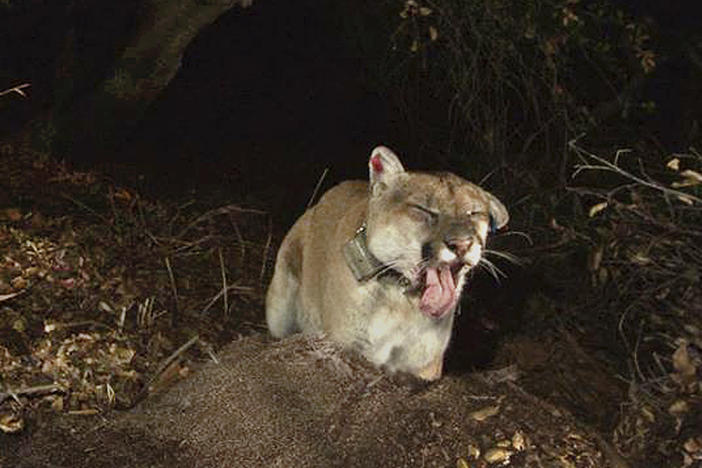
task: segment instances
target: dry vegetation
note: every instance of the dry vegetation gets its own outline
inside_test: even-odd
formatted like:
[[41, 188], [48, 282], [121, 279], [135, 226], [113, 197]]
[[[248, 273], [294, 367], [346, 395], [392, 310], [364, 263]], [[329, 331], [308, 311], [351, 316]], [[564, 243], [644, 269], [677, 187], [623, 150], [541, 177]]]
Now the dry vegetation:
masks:
[[[3, 148], [0, 244], [3, 254], [0, 275], [0, 364], [3, 378], [0, 393], [0, 427], [4, 433], [23, 434], [39, 412], [61, 413], [81, 417], [127, 408], [188, 375], [193, 361], [219, 360], [214, 352], [231, 339], [261, 328], [262, 293], [270, 268], [273, 241], [266, 213], [232, 204], [211, 210], [196, 203], [152, 202], [93, 173], [68, 170], [65, 165], [6, 144]], [[501, 344], [503, 363], [518, 363], [506, 375], [525, 389], [564, 407], [602, 431], [599, 446], [612, 466], [626, 466], [605, 440], [629, 460], [645, 466], [693, 466], [702, 457], [700, 389], [701, 340], [699, 272], [700, 266], [700, 156], [693, 152], [663, 160], [658, 168], [645, 167], [632, 152], [617, 152], [612, 158], [600, 157], [573, 143], [571, 147], [579, 161], [569, 193], [580, 215], [553, 221], [534, 237], [553, 241], [536, 244], [544, 260], [531, 264], [537, 270], [547, 263], [554, 269], [545, 279], [564, 274], [558, 265], [570, 264], [571, 277], [561, 280], [561, 288], [573, 297], [531, 296], [525, 314], [531, 324]], [[542, 404], [535, 399], [514, 421], [532, 421], [530, 450], [510, 459], [516, 467], [555, 453], [544, 449], [551, 443], [533, 412]], [[349, 379], [348, 364], [323, 344], [314, 346], [305, 359], [328, 360], [335, 373]], [[143, 423], [120, 419], [102, 438], [113, 434], [114, 450], [125, 450], [120, 441]], [[600, 456], [590, 440], [584, 446], [564, 445], [562, 449], [592, 464]], [[529, 335], [546, 344], [540, 365], [520, 359], [529, 352]], [[148, 440], [138, 453], [162, 455], [176, 442]], [[57, 422], [54, 430], [66, 431], [73, 424], [88, 440], [97, 423]], [[39, 432], [40, 439], [50, 446], [65, 443]], [[435, 463], [451, 445], [436, 444]], [[573, 258], [587, 250], [587, 262], [573, 265]], [[469, 459], [472, 448], [454, 448]], [[475, 445], [492, 456], [488, 442]], [[510, 382], [509, 394], [525, 391]], [[485, 398], [498, 398], [494, 390], [485, 390]], [[71, 439], [77, 448], [89, 442]], [[268, 389], [270, 375], [259, 383]], [[610, 384], [617, 380], [624, 393]], [[297, 352], [295, 342], [287, 352]]]
[[192, 357], [205, 356], [247, 328], [259, 327], [262, 287], [266, 279], [271, 243], [269, 217], [260, 210], [233, 205], [207, 210], [194, 200], [178, 203], [143, 201], [133, 190], [117, 186], [95, 174], [68, 170], [64, 165], [8, 145], [3, 146], [0, 203], [0, 361], [0, 426], [5, 433], [22, 430], [25, 415], [40, 407], [73, 414], [95, 414], [113, 407], [128, 408], [153, 390], [185, 375]]
[[[652, 108], [636, 92], [644, 77], [657, 67], [646, 25], [601, 8], [606, 2], [532, 1], [514, 13], [513, 2], [415, 1], [395, 2], [394, 57], [382, 63], [398, 75], [383, 76], [388, 86], [400, 89], [396, 105], [419, 141], [416, 146], [433, 155], [440, 154], [462, 168], [480, 166], [494, 172], [492, 189], [508, 198], [514, 227], [529, 234], [534, 243], [518, 252], [532, 281], [516, 334], [502, 339], [495, 364], [516, 364], [520, 371], [520, 385], [594, 427], [634, 466], [695, 467], [702, 463], [702, 158], [694, 148], [673, 156], [637, 143], [635, 151], [589, 151], [586, 143], [567, 139], [625, 112], [646, 112]], [[122, 187], [94, 173], [73, 171], [47, 156], [6, 143], [0, 158], [0, 430], [20, 434], [38, 409], [84, 416], [130, 406], [187, 374], [193, 359], [216, 359], [214, 352], [234, 337], [261, 328], [262, 296], [276, 243], [267, 213], [233, 204], [214, 209], [194, 199], [175, 202], [145, 200], [130, 187]], [[439, 122], [432, 110], [438, 101], [446, 121]], [[608, 457], [613, 466], [628, 466], [614, 454]], [[24, 84], [0, 93], [23, 94]], [[597, 465], [599, 453], [587, 461]], [[481, 154], [469, 161], [463, 154]]]
[[675, 466], [693, 466], [702, 458], [702, 289], [700, 284], [702, 268], [702, 200], [699, 195], [702, 184], [702, 157], [696, 151], [669, 156], [666, 166], [647, 164], [633, 152], [619, 150], [611, 159], [595, 155], [574, 144], [573, 149], [581, 162], [577, 168], [575, 181], [589, 176], [604, 177], [609, 182], [573, 189], [583, 201], [591, 201], [587, 238], [590, 244], [589, 269], [593, 286], [591, 294], [600, 296], [595, 306], [602, 310], [606, 318], [598, 331], [595, 323], [589, 324], [591, 331], [598, 333], [614, 330], [622, 359], [617, 365], [620, 377], [627, 383], [628, 400], [621, 402], [620, 413], [613, 437], [621, 453], [639, 460], [679, 460]]
[[[700, 379], [702, 373], [701, 312], [702, 160], [693, 147], [685, 154], [670, 155], [639, 127], [657, 106], [644, 92], [644, 84], [675, 49], [656, 38], [654, 23], [631, 16], [607, 2], [556, 2], [545, 0], [525, 2], [434, 0], [403, 2], [393, 39], [398, 65], [403, 71], [399, 101], [413, 128], [419, 128], [429, 154], [455, 155], [455, 166], [490, 174], [491, 189], [507, 198], [512, 218], [512, 227], [529, 234], [534, 244], [510, 250], [526, 263], [532, 292], [525, 305], [517, 336], [506, 339], [497, 355], [498, 362], [516, 362], [529, 370], [522, 380], [530, 391], [566, 407], [601, 430], [627, 458], [644, 466], [696, 466], [702, 458]], [[636, 152], [601, 149], [629, 142]], [[438, 98], [444, 104], [434, 116], [427, 111]], [[695, 129], [699, 122], [689, 121], [680, 125]], [[598, 155], [587, 150], [596, 146]]]
[[[239, 462], [304, 466], [369, 466], [407, 466], [422, 462], [425, 466], [509, 464], [522, 467], [564, 463], [580, 467], [610, 466], [617, 458], [605, 444], [565, 412], [526, 393], [516, 382], [515, 367], [472, 377], [448, 377], [441, 384], [427, 387], [389, 378], [357, 357], [342, 353], [332, 344], [297, 338], [274, 344], [257, 333], [262, 317], [261, 291], [267, 280], [272, 242], [267, 214], [234, 205], [201, 210], [196, 201], [186, 203], [152, 202], [93, 173], [73, 171], [50, 159], [7, 144], [3, 149], [0, 242], [3, 254], [0, 275], [0, 368], [3, 377], [0, 392], [0, 462], [16, 466], [231, 466]], [[220, 349], [222, 345], [243, 334], [252, 336]], [[189, 375], [196, 360], [197, 372]]]

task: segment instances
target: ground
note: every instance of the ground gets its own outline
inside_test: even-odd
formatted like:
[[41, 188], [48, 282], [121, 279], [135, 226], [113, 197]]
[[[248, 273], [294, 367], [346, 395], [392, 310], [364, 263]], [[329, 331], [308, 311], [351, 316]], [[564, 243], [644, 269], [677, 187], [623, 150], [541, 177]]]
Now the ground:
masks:
[[[449, 365], [449, 374], [436, 383], [425, 384], [404, 376], [389, 376], [324, 341], [296, 337], [276, 342], [266, 336], [262, 300], [281, 232], [260, 205], [218, 204], [209, 199], [146, 198], [135, 189], [95, 172], [80, 172], [16, 144], [4, 144], [0, 161], [0, 361], [0, 466], [448, 466], [629, 467], [612, 443], [611, 429], [622, 422], [616, 413], [628, 389], [597, 357], [598, 339], [561, 327], [534, 331], [534, 326], [495, 342], [491, 364], [472, 372]], [[677, 433], [686, 450], [669, 449], [669, 459], [649, 447], [675, 436], [643, 432], [646, 421], [631, 434], [634, 441], [648, 434], [650, 442], [635, 458], [641, 466], [685, 466], [702, 452], [702, 439], [697, 439], [696, 410], [672, 406], [683, 426]], [[657, 458], [640, 455], [656, 452]]]
[[217, 362], [209, 362], [167, 392], [149, 398], [134, 410], [101, 416], [58, 416], [38, 422], [11, 445], [5, 460], [8, 466], [27, 467], [44, 466], [358, 466], [487, 466], [492, 463], [516, 466], [562, 466], [585, 467], [613, 466], [602, 453], [596, 437], [568, 414], [527, 394], [514, 382], [515, 376], [509, 372], [499, 375], [484, 374], [467, 377], [449, 377], [430, 385], [389, 377], [354, 356], [344, 354], [329, 343], [298, 337], [275, 343], [259, 334], [235, 341], [219, 352]]

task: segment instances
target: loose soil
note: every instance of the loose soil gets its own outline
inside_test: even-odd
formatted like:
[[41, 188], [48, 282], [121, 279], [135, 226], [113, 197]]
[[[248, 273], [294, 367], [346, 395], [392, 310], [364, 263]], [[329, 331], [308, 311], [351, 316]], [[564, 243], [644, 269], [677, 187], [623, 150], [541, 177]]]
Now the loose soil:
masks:
[[161, 395], [153, 396], [131, 411], [91, 417], [55, 417], [37, 421], [12, 444], [4, 459], [8, 466], [24, 467], [47, 466], [84, 467], [109, 466], [349, 466], [488, 466], [490, 462], [515, 466], [560, 466], [589, 467], [612, 466], [603, 456], [596, 438], [566, 413], [527, 394], [513, 381], [516, 376], [511, 373], [449, 377], [430, 385], [385, 375], [355, 356], [345, 354], [329, 343], [297, 337], [274, 343], [264, 336], [256, 335], [232, 342], [218, 354], [217, 362], [208, 362], [182, 382]]

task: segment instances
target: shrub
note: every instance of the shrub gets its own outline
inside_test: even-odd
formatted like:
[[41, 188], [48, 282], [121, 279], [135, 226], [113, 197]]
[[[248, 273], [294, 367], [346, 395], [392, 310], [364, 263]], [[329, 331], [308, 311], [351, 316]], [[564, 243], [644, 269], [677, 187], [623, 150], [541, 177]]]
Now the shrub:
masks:
[[[561, 155], [568, 139], [614, 118], [630, 117], [633, 110], [641, 107], [638, 94], [645, 75], [656, 67], [656, 55], [650, 48], [650, 28], [602, 0], [583, 2], [576, 0], [531, 0], [520, 2], [504, 0], [405, 0], [398, 12], [398, 22], [393, 38], [395, 64], [405, 78], [399, 83], [405, 111], [416, 116], [431, 110], [431, 101], [437, 102], [438, 113], [444, 112], [447, 129], [441, 137], [447, 137], [449, 152], [471, 150], [492, 160], [529, 155], [530, 159]], [[408, 120], [421, 121], [419, 116]]]

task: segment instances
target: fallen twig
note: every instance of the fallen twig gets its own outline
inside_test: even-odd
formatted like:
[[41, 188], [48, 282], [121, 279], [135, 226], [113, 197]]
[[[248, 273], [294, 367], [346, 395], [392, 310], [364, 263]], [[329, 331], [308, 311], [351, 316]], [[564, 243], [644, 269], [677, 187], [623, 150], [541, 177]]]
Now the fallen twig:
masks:
[[24, 291], [18, 291], [20, 292], [16, 292], [8, 294], [4, 294], [0, 295], [0, 302], [2, 302], [13, 298], [17, 296], [23, 292]]
[[108, 325], [104, 323], [93, 320], [83, 320], [85, 321], [65, 322], [67, 323], [55, 322], [47, 322], [44, 327], [44, 332], [49, 333], [59, 329], [65, 329], [90, 326], [100, 327], [109, 330], [114, 329]]
[[252, 287], [244, 286], [239, 286], [235, 284], [234, 285], [230, 285], [222, 288], [207, 304], [203, 309], [201, 313], [203, 314], [207, 312], [214, 304], [221, 297], [231, 290], [236, 290], [236, 291], [253, 293], [254, 291]]
[[4, 402], [6, 399], [11, 398], [18, 400], [18, 396], [23, 395], [33, 395], [45, 393], [64, 392], [66, 391], [62, 386], [55, 384], [49, 384], [43, 385], [30, 387], [26, 387], [15, 390], [9, 390], [4, 392], [0, 392], [0, 403]]
[[188, 231], [201, 222], [214, 216], [215, 216], [232, 212], [256, 214], [268, 214], [264, 211], [255, 209], [243, 208], [233, 204], [231, 204], [207, 212], [195, 219], [184, 228], [180, 232], [175, 238], [182, 238]]
[[218, 252], [220, 267], [222, 282], [223, 307], [224, 316], [227, 317], [229, 310], [228, 305], [227, 282], [226, 273], [224, 266], [224, 262], [221, 248], [219, 248]]
[[240, 246], [241, 260], [243, 264], [246, 254], [246, 243], [242, 235], [237, 223], [232, 221], [230, 217], [230, 222], [232, 226]]
[[62, 192], [61, 196], [75, 204], [80, 207], [91, 213], [103, 221], [106, 225], [111, 225], [110, 221], [95, 210], [82, 202]]
[[165, 257], [165, 260], [164, 260], [169, 276], [170, 283], [174, 299], [174, 307], [175, 309], [174, 316], [177, 317], [179, 313], [179, 302], [177, 289], [173, 272], [171, 266], [169, 257]]
[[196, 334], [161, 363], [156, 371], [146, 383], [142, 389], [126, 407], [120, 409], [128, 409], [133, 407], [150, 393], [153, 382], [181, 355], [199, 340], [199, 335]]
[[26, 93], [22, 90], [31, 86], [31, 84], [27, 83], [25, 83], [20, 85], [4, 90], [0, 92], [0, 96], [2, 96], [6, 94], [9, 94], [14, 92], [26, 98], [27, 97]]
[[272, 241], [272, 221], [269, 216], [268, 225], [268, 234], [267, 238], [262, 257], [262, 261], [261, 270], [259, 276], [259, 284], [262, 284], [265, 274], [268, 256], [270, 249]]

